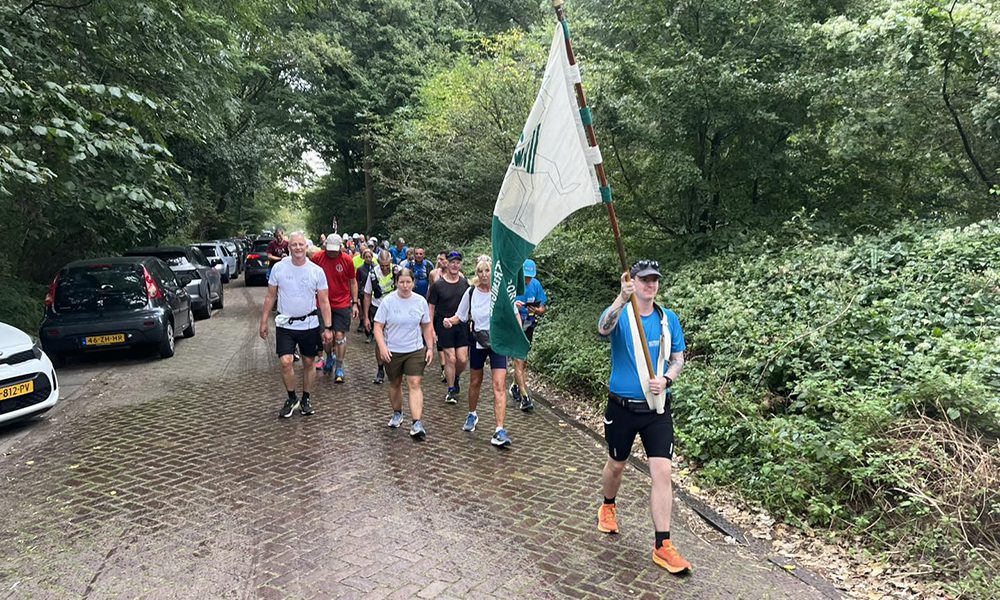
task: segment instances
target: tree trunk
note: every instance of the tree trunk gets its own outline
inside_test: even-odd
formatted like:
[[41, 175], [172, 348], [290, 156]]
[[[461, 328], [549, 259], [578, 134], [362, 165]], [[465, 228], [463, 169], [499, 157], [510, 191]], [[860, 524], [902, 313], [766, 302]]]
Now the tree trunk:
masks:
[[366, 232], [370, 233], [373, 229], [375, 218], [375, 200], [372, 176], [371, 173], [372, 165], [370, 155], [371, 151], [369, 138], [366, 134], [363, 140], [363, 166], [366, 204]]

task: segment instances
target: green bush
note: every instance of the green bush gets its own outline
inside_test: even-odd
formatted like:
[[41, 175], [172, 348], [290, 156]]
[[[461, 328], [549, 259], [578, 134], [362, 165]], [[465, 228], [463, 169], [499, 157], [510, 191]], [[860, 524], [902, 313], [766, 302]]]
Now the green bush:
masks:
[[[1000, 327], [1000, 224], [990, 221], [960, 228], [918, 223], [848, 240], [820, 239], [806, 221], [795, 220], [779, 235], [752, 235], [704, 259], [682, 263], [654, 253], [664, 265], [662, 300], [680, 315], [688, 345], [686, 369], [675, 387], [674, 413], [680, 451], [709, 482], [740, 487], [746, 495], [792, 523], [863, 530], [882, 548], [904, 544], [915, 558], [932, 562], [961, 587], [970, 583], [976, 564], [996, 564], [1000, 543]], [[595, 336], [596, 318], [617, 290], [617, 262], [606, 242], [593, 252], [595, 235], [578, 226], [571, 235], [557, 231], [539, 247], [540, 276], [554, 300], [536, 335], [532, 365], [557, 382], [602, 401], [608, 374], [608, 348]]]
[[0, 322], [16, 327], [32, 335], [37, 334], [43, 313], [43, 305], [47, 287], [8, 276], [2, 276], [0, 286]]

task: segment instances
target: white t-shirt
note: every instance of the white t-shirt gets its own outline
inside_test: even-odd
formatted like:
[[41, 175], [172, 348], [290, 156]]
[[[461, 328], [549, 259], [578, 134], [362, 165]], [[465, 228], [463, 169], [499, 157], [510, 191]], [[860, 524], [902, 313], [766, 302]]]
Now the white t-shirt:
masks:
[[[474, 323], [474, 329], [478, 331], [489, 331], [491, 311], [492, 306], [491, 301], [491, 293], [487, 291], [485, 292], [476, 287], [471, 294], [471, 312], [470, 309], [470, 295], [467, 291], [463, 296], [458, 308], [455, 314], [464, 322], [469, 322], [471, 313], [471, 319]], [[481, 345], [477, 343], [477, 348], [484, 349]]]
[[287, 256], [272, 267], [268, 282], [269, 286], [278, 286], [278, 314], [275, 325], [286, 329], [299, 330], [313, 329], [320, 325], [319, 316], [314, 315], [302, 320], [281, 324], [282, 317], [300, 317], [308, 314], [317, 308], [317, 292], [328, 290], [328, 283], [323, 269], [306, 258], [304, 265], [296, 266], [292, 261], [292, 257]]
[[375, 322], [384, 324], [384, 334], [389, 351], [393, 353], [410, 353], [424, 348], [424, 342], [420, 324], [430, 323], [429, 308], [426, 299], [412, 291], [409, 298], [403, 299], [398, 294], [397, 290], [383, 297], [374, 318]]

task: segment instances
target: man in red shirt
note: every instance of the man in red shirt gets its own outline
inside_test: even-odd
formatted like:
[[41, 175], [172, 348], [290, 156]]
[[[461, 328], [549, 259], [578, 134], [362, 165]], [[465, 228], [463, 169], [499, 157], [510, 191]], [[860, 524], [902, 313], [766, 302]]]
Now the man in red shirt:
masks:
[[290, 254], [288, 240], [284, 238], [284, 229], [278, 228], [275, 233], [275, 237], [268, 245], [266, 251], [269, 263], [268, 276], [270, 276], [270, 269], [284, 258]]
[[328, 236], [325, 243], [325, 250], [318, 252], [311, 257], [312, 261], [322, 268], [327, 277], [334, 335], [333, 347], [325, 347], [327, 356], [323, 369], [325, 373], [330, 373], [336, 366], [335, 383], [344, 383], [343, 363], [346, 353], [347, 334], [352, 320], [358, 318], [358, 291], [354, 264], [350, 254], [342, 252], [343, 242], [340, 235], [333, 233]]

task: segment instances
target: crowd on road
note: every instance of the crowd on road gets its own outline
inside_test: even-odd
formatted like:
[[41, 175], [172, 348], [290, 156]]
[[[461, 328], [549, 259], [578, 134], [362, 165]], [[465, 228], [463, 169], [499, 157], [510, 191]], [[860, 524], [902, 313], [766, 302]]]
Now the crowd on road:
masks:
[[[302, 232], [287, 236], [279, 229], [265, 251], [271, 267], [267, 275], [269, 287], [264, 303], [260, 325], [260, 336], [267, 338], [271, 311], [277, 306], [275, 341], [287, 394], [279, 415], [283, 418], [314, 413], [313, 395], [317, 372], [331, 375], [335, 383], [346, 382], [344, 362], [351, 330], [363, 334], [364, 343], [375, 347], [371, 382], [380, 385], [388, 381], [388, 398], [392, 412], [388, 425], [395, 428], [404, 423], [403, 385], [405, 381], [411, 420], [410, 435], [420, 440], [428, 434], [422, 418], [424, 370], [438, 358], [440, 379], [448, 386], [443, 402], [456, 405], [461, 394], [461, 377], [467, 367], [470, 372], [467, 396], [469, 408], [462, 429], [474, 432], [480, 419], [477, 410], [486, 364], [490, 364], [496, 421], [491, 443], [505, 448], [513, 443], [503, 423], [508, 392], [521, 411], [530, 412], [535, 406], [524, 376], [524, 360], [515, 361], [518, 377], [507, 387], [508, 358], [493, 351], [489, 341], [491, 257], [478, 256], [471, 279], [463, 272], [464, 256], [460, 250], [441, 250], [432, 263], [423, 247], [409, 247], [401, 237], [392, 245], [364, 235], [342, 236], [337, 233], [321, 236], [317, 247]], [[524, 332], [530, 339], [548, 301], [542, 286], [537, 280], [535, 262], [525, 261], [525, 293], [515, 299]], [[301, 396], [296, 390], [294, 363], [301, 357], [303, 368]]]
[[[429, 434], [423, 420], [424, 396], [422, 384], [426, 369], [438, 356], [442, 381], [448, 385], [443, 402], [457, 404], [461, 391], [461, 377], [466, 367], [470, 371], [467, 395], [468, 411], [461, 429], [472, 433], [479, 423], [478, 405], [487, 362], [491, 371], [495, 423], [491, 443], [505, 449], [513, 444], [505, 426], [507, 393], [525, 413], [535, 408], [526, 379], [524, 359], [511, 360], [491, 348], [489, 327], [491, 313], [492, 257], [478, 256], [470, 279], [463, 270], [465, 255], [458, 249], [441, 250], [433, 264], [422, 247], [410, 248], [402, 237], [393, 244], [363, 235], [322, 234], [317, 247], [300, 231], [286, 238], [280, 229], [267, 247], [268, 287], [259, 324], [260, 337], [267, 339], [271, 313], [276, 304], [275, 343], [287, 394], [278, 417], [315, 414], [312, 400], [317, 370], [332, 375], [335, 383], [345, 382], [344, 360], [353, 323], [375, 349], [373, 384], [383, 384], [388, 378], [389, 428], [399, 428], [404, 422], [404, 381], [411, 421], [409, 436], [421, 441]], [[683, 368], [684, 336], [676, 313], [655, 304], [661, 277], [657, 261], [640, 260], [622, 275], [620, 292], [598, 319], [597, 332], [611, 341], [611, 373], [604, 425], [609, 455], [602, 474], [603, 501], [598, 510], [597, 528], [603, 533], [618, 534], [616, 497], [635, 438], [639, 436], [647, 454], [652, 480], [650, 506], [655, 531], [652, 561], [672, 573], [686, 573], [691, 567], [669, 540], [672, 505], [671, 471], [674, 432], [670, 409], [670, 387]], [[518, 317], [526, 337], [531, 341], [540, 316], [545, 315], [548, 299], [533, 260], [523, 262], [524, 292], [515, 298]], [[293, 362], [302, 357], [302, 393], [298, 396]], [[644, 360], [638, 321], [645, 332], [650, 361]], [[507, 387], [508, 363], [514, 364], [514, 381]]]

